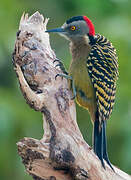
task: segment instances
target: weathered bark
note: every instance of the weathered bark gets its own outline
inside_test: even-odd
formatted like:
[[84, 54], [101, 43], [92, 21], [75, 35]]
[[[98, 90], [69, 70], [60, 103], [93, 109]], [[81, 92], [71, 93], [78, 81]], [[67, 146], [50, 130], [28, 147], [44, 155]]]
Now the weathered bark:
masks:
[[21, 156], [27, 172], [32, 175], [34, 179], [45, 180], [71, 180], [75, 179], [80, 180], [131, 180], [130, 176], [115, 167], [115, 174], [106, 164], [106, 170], [103, 169], [100, 162], [89, 146], [84, 140], [78, 127], [76, 120], [76, 112], [75, 105], [71, 97], [72, 95], [68, 88], [67, 80], [58, 76], [55, 80], [56, 73], [62, 73], [59, 67], [55, 67], [56, 63], [54, 63], [56, 56], [50, 46], [48, 33], [45, 32], [48, 19], [44, 20], [43, 16], [37, 12], [30, 17], [27, 14], [22, 16], [16, 41], [13, 56], [13, 61], [15, 69], [19, 82], [21, 90], [27, 103], [33, 108], [43, 114], [44, 126], [44, 134], [42, 139], [38, 140], [30, 138], [24, 138], [17, 143], [19, 156]]

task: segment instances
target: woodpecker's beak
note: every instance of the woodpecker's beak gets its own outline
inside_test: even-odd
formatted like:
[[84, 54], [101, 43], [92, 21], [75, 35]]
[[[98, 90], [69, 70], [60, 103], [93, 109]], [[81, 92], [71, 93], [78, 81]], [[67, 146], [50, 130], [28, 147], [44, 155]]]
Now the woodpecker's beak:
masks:
[[50, 33], [51, 32], [62, 33], [66, 31], [62, 28], [55, 28], [57, 29], [53, 29], [45, 31], [46, 32]]

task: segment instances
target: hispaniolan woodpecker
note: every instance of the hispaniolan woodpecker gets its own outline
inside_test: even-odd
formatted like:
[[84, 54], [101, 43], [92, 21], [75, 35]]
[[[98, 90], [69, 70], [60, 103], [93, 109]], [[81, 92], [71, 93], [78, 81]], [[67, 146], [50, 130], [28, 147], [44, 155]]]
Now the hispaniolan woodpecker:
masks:
[[89, 110], [94, 129], [93, 138], [93, 147], [94, 151], [99, 158], [101, 162], [103, 167], [105, 168], [104, 159], [113, 170], [113, 168], [108, 157], [107, 151], [106, 136], [106, 121], [109, 117], [112, 111], [114, 103], [116, 90], [116, 81], [118, 77], [118, 64], [116, 52], [115, 48], [112, 45], [109, 40], [108, 40], [103, 36], [99, 34], [95, 34], [94, 26], [90, 19], [85, 16], [75, 16], [66, 21], [62, 26], [62, 27], [46, 31], [47, 32], [56, 32], [68, 39], [70, 42], [70, 49], [72, 56], [72, 60], [70, 66], [68, 75], [63, 76], [70, 79], [69, 82], [70, 89], [76, 94], [76, 100], [79, 105]]

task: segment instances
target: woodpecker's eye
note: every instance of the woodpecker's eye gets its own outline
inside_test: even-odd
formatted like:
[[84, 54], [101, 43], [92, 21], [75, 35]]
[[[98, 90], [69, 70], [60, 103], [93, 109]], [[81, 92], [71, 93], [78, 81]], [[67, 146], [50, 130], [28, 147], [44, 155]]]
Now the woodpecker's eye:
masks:
[[71, 26], [70, 29], [71, 30], [73, 31], [76, 30], [76, 26]]

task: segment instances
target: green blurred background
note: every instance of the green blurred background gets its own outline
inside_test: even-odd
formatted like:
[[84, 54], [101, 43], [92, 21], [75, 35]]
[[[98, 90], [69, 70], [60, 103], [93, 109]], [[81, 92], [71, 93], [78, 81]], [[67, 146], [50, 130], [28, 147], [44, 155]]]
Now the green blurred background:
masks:
[[[108, 140], [108, 151], [111, 162], [126, 172], [131, 174], [131, 95], [131, 21], [131, 0], [56, 0], [1, 0], [0, 3], [0, 180], [7, 180], [11, 179], [16, 180], [31, 180], [32, 178], [24, 172], [25, 170], [17, 153], [16, 143], [22, 138], [26, 136], [40, 139], [43, 133], [42, 124], [42, 115], [38, 112], [36, 112], [28, 107], [20, 91], [17, 79], [13, 69], [11, 55], [13, 51], [16, 34], [18, 30], [19, 22], [21, 16], [23, 12], [27, 12], [31, 14], [37, 11], [50, 18], [48, 28], [52, 28], [57, 27], [63, 24], [65, 20], [72, 16], [79, 15], [87, 15], [94, 23], [96, 31], [109, 38], [115, 47], [116, 47], [119, 58], [119, 67], [120, 77], [118, 83], [116, 102], [113, 113], [108, 124], [107, 132]], [[68, 69], [71, 56], [69, 55], [68, 42], [54, 33], [51, 37], [51, 44], [57, 55], [57, 57], [61, 58]], [[77, 114], [79, 126], [84, 137], [91, 146], [92, 127], [88, 112], [77, 106]]]

